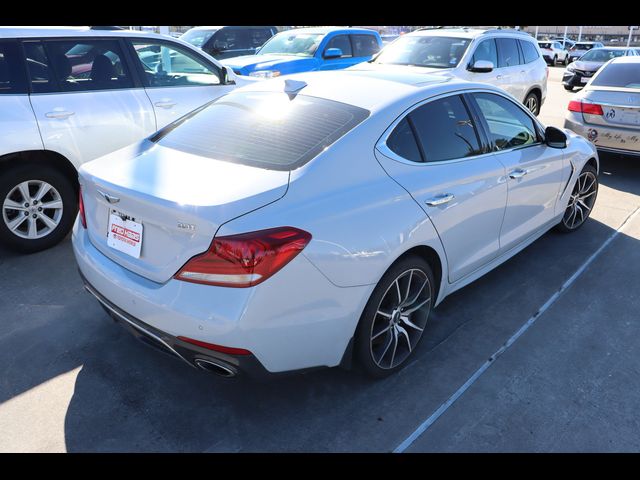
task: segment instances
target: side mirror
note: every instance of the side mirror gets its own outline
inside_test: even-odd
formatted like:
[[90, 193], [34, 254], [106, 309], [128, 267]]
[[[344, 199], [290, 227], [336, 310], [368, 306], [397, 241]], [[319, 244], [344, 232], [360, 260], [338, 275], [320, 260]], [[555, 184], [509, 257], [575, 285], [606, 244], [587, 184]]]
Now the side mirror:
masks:
[[549, 147], [561, 149], [566, 148], [567, 144], [567, 137], [565, 133], [561, 130], [557, 128], [552, 126], [548, 126], [545, 130], [545, 142]]
[[486, 73], [490, 72], [495, 68], [494, 64], [490, 61], [484, 60], [477, 60], [473, 65], [469, 66], [468, 70], [472, 72], [482, 73]]
[[234, 74], [230, 72], [229, 67], [225, 66], [222, 66], [221, 72], [222, 82], [220, 82], [224, 85], [232, 85], [236, 83], [235, 80], [235, 76]]
[[324, 52], [323, 57], [326, 59], [338, 58], [342, 56], [343, 54], [342, 50], [339, 48], [329, 48]]

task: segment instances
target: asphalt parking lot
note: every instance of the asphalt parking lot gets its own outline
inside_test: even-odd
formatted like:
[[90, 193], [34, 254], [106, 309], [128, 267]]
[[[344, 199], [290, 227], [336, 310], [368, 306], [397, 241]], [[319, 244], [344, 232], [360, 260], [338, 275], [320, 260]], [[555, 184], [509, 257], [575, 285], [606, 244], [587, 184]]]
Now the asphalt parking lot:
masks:
[[[640, 214], [632, 216], [640, 206], [640, 167], [631, 158], [601, 157], [600, 192], [591, 219], [573, 236], [550, 232], [501, 267], [448, 298], [433, 313], [414, 361], [397, 375], [375, 382], [348, 371], [329, 369], [258, 384], [242, 378], [227, 380], [187, 368], [181, 363], [143, 346], [110, 319], [81, 286], [69, 239], [50, 250], [25, 257], [0, 249], [0, 452], [122, 452], [366, 451], [387, 452], [399, 449], [412, 452], [455, 451], [639, 451], [640, 364], [640, 276], [636, 273], [640, 260]], [[548, 96], [540, 118], [549, 125], [562, 126], [565, 109], [571, 95], [559, 84], [562, 68], [551, 68]], [[478, 376], [473, 375], [530, 320], [530, 327]], [[424, 432], [410, 437], [422, 425]]]

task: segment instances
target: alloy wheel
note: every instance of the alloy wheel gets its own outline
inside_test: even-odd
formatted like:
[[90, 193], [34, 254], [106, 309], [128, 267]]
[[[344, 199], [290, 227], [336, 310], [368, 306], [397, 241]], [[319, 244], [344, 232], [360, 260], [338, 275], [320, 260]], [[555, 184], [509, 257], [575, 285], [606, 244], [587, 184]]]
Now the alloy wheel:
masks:
[[376, 311], [370, 334], [370, 351], [372, 359], [379, 368], [389, 370], [403, 363], [409, 356], [420, 340], [428, 318], [432, 303], [431, 294], [431, 285], [428, 277], [425, 272], [419, 269], [409, 269], [397, 276], [384, 293]]
[[63, 202], [60, 193], [49, 183], [39, 180], [27, 180], [14, 187], [4, 199], [2, 207], [2, 217], [9, 231], [18, 237], [31, 240], [45, 237], [55, 230], [60, 223], [63, 213]]
[[535, 95], [530, 95], [526, 100], [525, 105], [529, 111], [537, 115], [538, 111], [538, 104], [537, 99]]
[[563, 217], [563, 223], [567, 229], [574, 230], [583, 224], [589, 216], [595, 202], [597, 190], [597, 180], [595, 174], [589, 170], [580, 174], [572, 192], [567, 208]]

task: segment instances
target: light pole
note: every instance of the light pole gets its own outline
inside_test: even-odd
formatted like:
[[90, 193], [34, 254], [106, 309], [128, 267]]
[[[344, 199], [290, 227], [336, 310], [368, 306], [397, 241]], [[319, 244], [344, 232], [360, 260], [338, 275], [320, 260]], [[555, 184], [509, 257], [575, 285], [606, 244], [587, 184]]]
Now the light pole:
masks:
[[627, 47], [631, 46], [630, 45], [630, 44], [634, 29], [636, 29], [639, 27], [637, 26], [629, 26], [629, 34], [627, 43]]
[[535, 34], [534, 38], [537, 40], [539, 28], [539, 26], [536, 26], [535, 29]]
[[567, 36], [568, 26], [565, 26], [564, 34], [563, 39], [563, 48], [566, 48], [566, 38]]
[[578, 41], [579, 43], [581, 40], [581, 38], [583, 26], [579, 26], [579, 30]]

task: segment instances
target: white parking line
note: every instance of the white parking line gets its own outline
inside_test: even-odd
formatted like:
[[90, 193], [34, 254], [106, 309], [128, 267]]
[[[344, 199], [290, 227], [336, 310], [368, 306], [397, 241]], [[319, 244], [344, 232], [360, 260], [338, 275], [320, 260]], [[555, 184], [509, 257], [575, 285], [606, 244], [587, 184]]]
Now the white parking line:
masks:
[[401, 443], [393, 450], [393, 453], [402, 453], [408, 448], [448, 410], [465, 392], [509, 347], [515, 343], [522, 334], [527, 331], [544, 312], [556, 302], [563, 292], [567, 290], [585, 270], [617, 236], [629, 222], [635, 218], [640, 212], [640, 207], [639, 207], [626, 217], [624, 221], [607, 239], [576, 271], [538, 310], [534, 315], [530, 318], [470, 377], [467, 381], [421, 424]]

